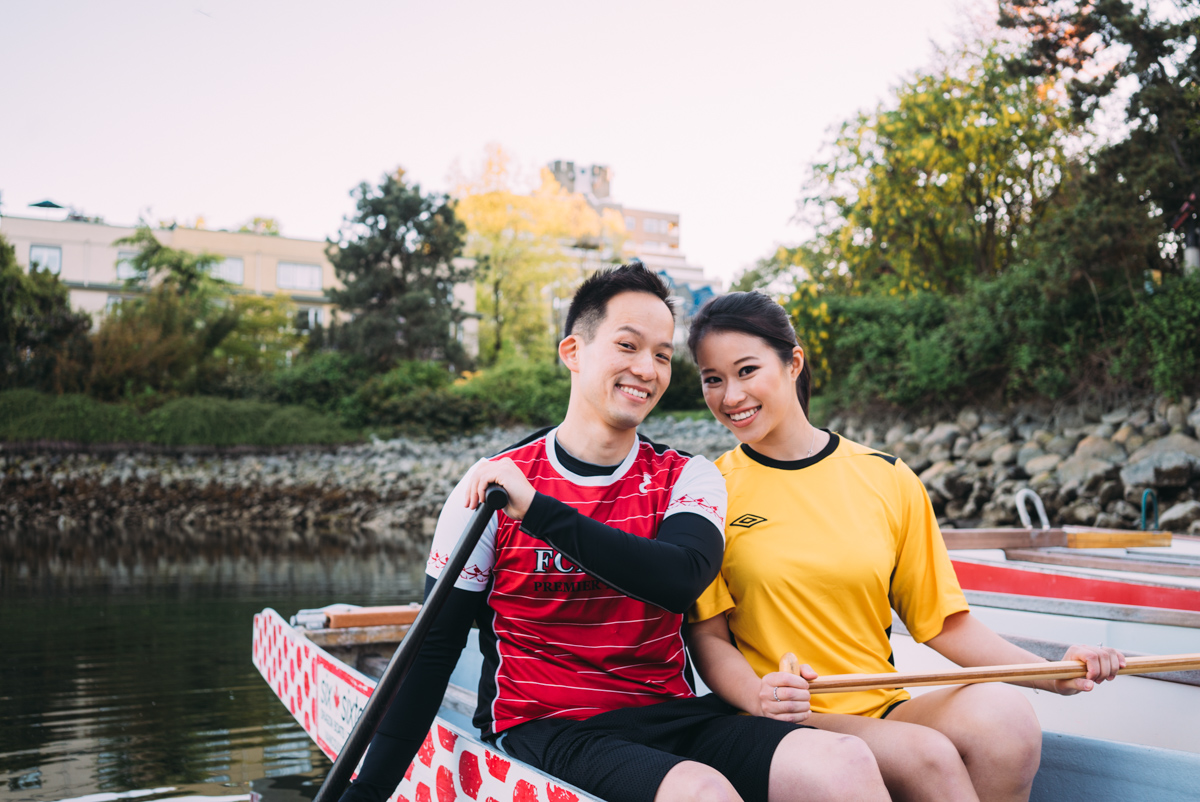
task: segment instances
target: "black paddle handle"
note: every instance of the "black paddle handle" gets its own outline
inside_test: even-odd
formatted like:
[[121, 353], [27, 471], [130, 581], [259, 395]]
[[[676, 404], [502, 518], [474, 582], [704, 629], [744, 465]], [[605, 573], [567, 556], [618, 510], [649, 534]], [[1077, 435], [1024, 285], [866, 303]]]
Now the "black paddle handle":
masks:
[[318, 802], [338, 802], [405, 677], [415, 660], [422, 644], [446, 599], [494, 513], [508, 505], [509, 496], [502, 486], [492, 484], [487, 488], [483, 502], [477, 509], [400, 646], [395, 652], [313, 801]]

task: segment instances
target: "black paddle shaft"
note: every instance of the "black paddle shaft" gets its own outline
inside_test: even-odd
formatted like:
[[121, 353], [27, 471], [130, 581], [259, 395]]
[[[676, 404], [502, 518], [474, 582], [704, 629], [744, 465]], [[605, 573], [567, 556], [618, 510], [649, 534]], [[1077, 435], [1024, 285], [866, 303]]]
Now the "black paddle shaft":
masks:
[[477, 509], [403, 641], [391, 659], [318, 792], [313, 802], [338, 802], [403, 681], [415, 660], [422, 644], [446, 599], [494, 513], [509, 504], [508, 492], [498, 485], [489, 485], [484, 501]]

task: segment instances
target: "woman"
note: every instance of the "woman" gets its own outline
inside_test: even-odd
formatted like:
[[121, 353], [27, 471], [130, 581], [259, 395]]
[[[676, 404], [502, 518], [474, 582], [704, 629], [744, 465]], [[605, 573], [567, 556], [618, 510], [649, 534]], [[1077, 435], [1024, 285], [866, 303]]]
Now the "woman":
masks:
[[[803, 723], [863, 738], [872, 749], [890, 792], [897, 799], [1027, 800], [1040, 758], [1041, 730], [1031, 706], [1017, 689], [996, 683], [936, 690], [911, 699], [903, 690], [818, 695], [811, 703], [806, 681], [823, 674], [894, 672], [889, 638], [893, 608], [915, 638], [962, 666], [1039, 662], [1043, 659], [1003, 640], [971, 615], [956, 578], [923, 484], [902, 461], [813, 426], [806, 417], [811, 375], [787, 315], [777, 303], [758, 293], [735, 293], [710, 301], [693, 320], [688, 345], [699, 367], [706, 403], [716, 418], [736, 435], [742, 444], [717, 460], [729, 491], [725, 554], [720, 575], [694, 606], [689, 638], [692, 652], [704, 681], [723, 699], [752, 714]], [[1027, 684], [1068, 696], [1116, 676], [1125, 658], [1113, 649], [1073, 645], [1063, 658], [1087, 661], [1087, 678]], [[795, 652], [805, 664], [799, 677], [776, 669], [785, 652]]]

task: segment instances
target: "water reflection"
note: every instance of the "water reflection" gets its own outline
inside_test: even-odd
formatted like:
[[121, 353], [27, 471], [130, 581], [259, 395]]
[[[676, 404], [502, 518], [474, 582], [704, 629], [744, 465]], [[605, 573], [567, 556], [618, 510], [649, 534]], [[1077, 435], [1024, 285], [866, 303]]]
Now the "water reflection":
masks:
[[0, 563], [0, 775], [0, 799], [42, 801], [152, 789], [164, 796], [246, 794], [252, 781], [301, 776], [278, 787], [301, 789], [311, 776], [321, 776], [329, 765], [249, 663], [252, 614], [269, 606], [282, 612], [339, 601], [362, 604], [400, 603], [417, 599], [423, 583], [423, 560], [415, 555], [332, 554], [257, 558], [215, 557], [90, 560], [43, 553], [35, 560]]

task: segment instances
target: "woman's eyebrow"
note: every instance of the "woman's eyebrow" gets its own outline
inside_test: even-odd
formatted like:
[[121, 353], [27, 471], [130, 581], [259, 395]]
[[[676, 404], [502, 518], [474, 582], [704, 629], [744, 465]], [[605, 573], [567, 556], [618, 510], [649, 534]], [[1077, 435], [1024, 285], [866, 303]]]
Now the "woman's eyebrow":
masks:
[[752, 360], [756, 360], [758, 358], [755, 356], [745, 356], [736, 360], [732, 364], [737, 365], [743, 362]]

